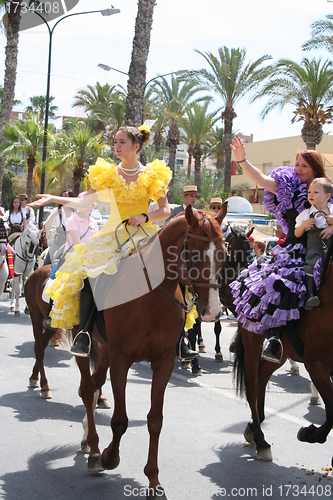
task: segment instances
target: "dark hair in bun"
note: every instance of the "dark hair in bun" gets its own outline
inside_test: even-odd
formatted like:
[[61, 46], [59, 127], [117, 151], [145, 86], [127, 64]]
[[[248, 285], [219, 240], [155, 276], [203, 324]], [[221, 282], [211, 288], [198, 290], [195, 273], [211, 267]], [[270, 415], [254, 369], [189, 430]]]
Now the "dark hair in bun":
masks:
[[125, 126], [122, 127], [120, 127], [118, 131], [121, 131], [126, 133], [131, 140], [133, 144], [139, 143], [140, 147], [138, 151], [139, 153], [142, 149], [144, 144], [148, 141], [150, 137], [150, 133], [148, 131], [144, 130], [140, 130], [139, 131], [137, 127]]

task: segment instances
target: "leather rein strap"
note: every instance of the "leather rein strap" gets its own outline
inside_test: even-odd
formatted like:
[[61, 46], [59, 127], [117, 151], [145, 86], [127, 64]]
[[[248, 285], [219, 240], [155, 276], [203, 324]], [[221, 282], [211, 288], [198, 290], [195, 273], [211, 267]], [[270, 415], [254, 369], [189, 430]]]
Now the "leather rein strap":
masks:
[[[121, 252], [124, 245], [130, 240], [136, 251], [143, 270], [150, 293], [153, 290], [146, 267], [143, 261], [142, 256], [131, 234], [128, 229], [128, 223], [129, 219], [125, 219], [116, 227], [115, 236], [118, 247], [115, 251]], [[187, 271], [189, 283], [188, 287], [194, 298], [194, 303], [198, 295], [195, 291], [195, 287], [208, 288], [213, 288], [217, 289], [221, 287], [219, 283], [195, 283], [189, 279], [189, 273], [190, 271], [187, 260]], [[208, 241], [213, 242], [222, 240], [220, 237], [215, 238], [211, 238], [190, 233], [188, 229], [182, 246], [178, 255], [177, 262], [183, 249], [188, 250], [187, 242], [189, 237], [203, 241]], [[187, 312], [189, 312], [187, 305], [180, 301], [160, 284], [156, 287], [159, 288], [167, 295], [178, 305]], [[120, 244], [117, 234], [118, 230], [123, 224], [128, 236], [128, 237], [124, 243]], [[148, 233], [144, 229], [141, 225], [137, 226], [149, 237]]]

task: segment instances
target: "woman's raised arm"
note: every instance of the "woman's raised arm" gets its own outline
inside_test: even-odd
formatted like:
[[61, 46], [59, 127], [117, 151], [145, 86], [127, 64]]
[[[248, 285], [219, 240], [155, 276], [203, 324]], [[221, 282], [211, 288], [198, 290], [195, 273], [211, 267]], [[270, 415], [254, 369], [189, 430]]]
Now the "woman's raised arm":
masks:
[[256, 167], [251, 164], [246, 158], [245, 149], [241, 139], [238, 137], [233, 139], [232, 143], [230, 146], [234, 154], [237, 163], [240, 165], [244, 172], [246, 174], [257, 184], [267, 189], [273, 193], [275, 193], [275, 190], [278, 184], [272, 177], [265, 174]]
[[86, 195], [81, 198], [75, 198], [55, 196], [47, 194], [38, 194], [35, 196], [39, 199], [34, 202], [28, 205], [32, 207], [37, 207], [44, 206], [50, 204], [58, 204], [65, 205], [68, 207], [79, 210], [84, 210], [88, 208], [97, 200], [98, 196], [95, 189], [90, 188]]

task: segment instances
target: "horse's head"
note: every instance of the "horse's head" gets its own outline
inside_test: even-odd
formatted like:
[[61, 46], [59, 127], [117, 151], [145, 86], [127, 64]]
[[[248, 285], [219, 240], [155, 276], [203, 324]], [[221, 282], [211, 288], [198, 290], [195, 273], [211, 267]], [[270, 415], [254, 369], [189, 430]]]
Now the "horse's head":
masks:
[[196, 299], [197, 309], [200, 316], [203, 321], [216, 321], [219, 317], [221, 313], [221, 306], [218, 292], [220, 285], [222, 267], [225, 260], [226, 252], [224, 245], [224, 237], [220, 227], [221, 223], [227, 212], [227, 204], [224, 203], [219, 213], [215, 216], [207, 212], [192, 210], [191, 206], [186, 207], [185, 216], [188, 227], [182, 250], [179, 255], [178, 266], [179, 278], [182, 283], [187, 285], [190, 291]]
[[21, 246], [24, 250], [26, 255], [28, 259], [32, 259], [34, 256], [36, 248], [38, 245], [41, 232], [30, 220], [24, 231], [21, 236]]
[[[228, 249], [229, 263], [233, 265], [234, 268], [239, 267], [238, 272], [247, 267], [250, 262], [251, 246], [249, 238], [255, 228], [251, 228], [247, 233], [243, 233], [235, 229], [230, 226], [231, 233], [227, 236], [226, 241]], [[234, 279], [238, 276], [236, 276], [232, 279]]]

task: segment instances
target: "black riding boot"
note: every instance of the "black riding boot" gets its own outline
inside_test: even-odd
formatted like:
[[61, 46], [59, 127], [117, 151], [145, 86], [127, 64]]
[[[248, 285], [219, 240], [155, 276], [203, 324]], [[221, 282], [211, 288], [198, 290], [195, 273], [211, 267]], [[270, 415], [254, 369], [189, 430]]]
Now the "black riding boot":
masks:
[[280, 363], [282, 357], [283, 351], [281, 340], [280, 341], [284, 327], [279, 327], [270, 330], [271, 337], [269, 339], [262, 353], [261, 358], [276, 363]]
[[84, 287], [81, 291], [80, 300], [80, 315], [79, 332], [75, 338], [73, 344], [71, 348], [71, 353], [76, 356], [83, 357], [89, 357], [90, 353], [91, 345], [91, 335], [93, 327], [94, 321], [94, 316], [95, 304], [94, 299], [90, 285], [89, 281], [87, 278], [84, 282]]
[[51, 320], [50, 313], [52, 309], [53, 303], [53, 301], [54, 300], [50, 299], [48, 307], [47, 313], [44, 317], [43, 321], [43, 325], [44, 329], [53, 330], [57, 331], [57, 328], [52, 327], [51, 324]]
[[189, 361], [199, 356], [199, 353], [190, 349], [185, 341], [185, 334], [184, 329], [177, 344], [176, 351], [176, 357], [179, 359]]
[[306, 289], [307, 287], [307, 292], [305, 302], [305, 310], [311, 310], [315, 307], [318, 307], [320, 304], [320, 300], [318, 296], [316, 295], [317, 291], [317, 287], [316, 287], [313, 275], [310, 275], [306, 274], [305, 279]]

